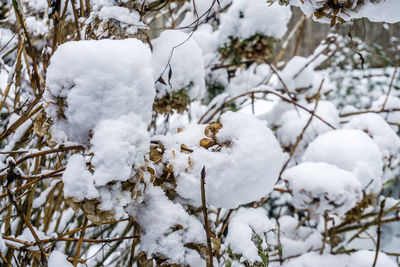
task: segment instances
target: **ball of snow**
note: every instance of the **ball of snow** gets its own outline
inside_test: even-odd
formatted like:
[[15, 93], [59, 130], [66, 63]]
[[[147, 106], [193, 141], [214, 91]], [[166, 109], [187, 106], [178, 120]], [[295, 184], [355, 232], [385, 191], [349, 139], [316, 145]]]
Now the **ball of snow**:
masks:
[[89, 141], [92, 145], [91, 150], [94, 154], [92, 162], [94, 169], [93, 178], [95, 181], [96, 186], [101, 186], [106, 184], [111, 181], [125, 181], [129, 179], [132, 173], [132, 166], [138, 167], [144, 163], [144, 157], [149, 149], [150, 139], [146, 124], [142, 122], [141, 118], [134, 114], [128, 114], [114, 120], [104, 120], [99, 123], [94, 130], [93, 138]]
[[284, 215], [279, 218], [279, 222], [281, 234], [282, 254], [284, 258], [303, 254], [316, 248], [321, 248], [323, 241], [323, 236], [319, 230], [311, 227], [303, 226], [305, 225], [296, 218], [288, 215]]
[[[301, 133], [312, 115], [304, 110], [300, 109], [294, 109], [292, 105], [290, 110], [283, 112], [275, 124], [280, 126], [277, 132], [278, 137], [283, 145], [288, 146], [293, 145], [296, 141], [297, 138]], [[330, 101], [319, 101], [315, 114], [319, 116], [336, 128], [339, 124], [339, 114], [335, 106]], [[331, 130], [331, 128], [325, 123], [315, 117], [312, 120], [303, 137], [303, 142], [308, 143], [312, 141], [317, 136]], [[312, 103], [304, 106], [309, 110], [313, 111], [316, 104]]]
[[175, 203], [168, 199], [164, 192], [160, 187], [156, 187], [149, 185], [144, 196], [144, 201], [140, 204], [134, 204], [127, 208], [127, 212], [137, 220], [141, 227], [141, 238], [140, 249], [146, 252], [149, 257], [162, 255], [168, 258], [168, 263], [172, 263], [195, 266], [205, 266], [205, 262], [195, 250], [189, 248], [184, 244], [205, 244], [205, 240], [206, 234], [203, 226], [199, 220], [193, 215], [189, 215], [179, 203]]
[[[324, 12], [332, 16], [333, 15], [338, 18], [335, 21], [340, 22], [349, 21], [354, 19], [367, 18], [373, 22], [382, 22], [395, 23], [400, 21], [400, 16], [398, 11], [400, 8], [400, 2], [397, 0], [373, 1], [372, 0], [364, 1], [359, 0], [350, 2], [351, 3], [350, 7], [331, 9], [328, 0], [317, 1], [315, 0], [309, 1], [292, 1], [293, 5], [301, 7], [300, 8], [306, 16], [312, 16], [314, 20], [330, 24], [331, 20], [328, 16], [323, 17], [317, 16], [315, 12], [320, 9], [324, 9]], [[346, 1], [342, 0], [341, 2], [347, 3]]]
[[[280, 79], [276, 81], [276, 89], [281, 90], [279, 91], [285, 90], [284, 84], [285, 85], [289, 92], [304, 96], [311, 97], [318, 93], [318, 90], [323, 80], [327, 81], [326, 80], [322, 73], [319, 73], [314, 70], [314, 65], [310, 63], [310, 59], [299, 56], [295, 56], [290, 59], [282, 71], [279, 72], [280, 78], [283, 80], [284, 86], [280, 80]], [[321, 90], [322, 93], [328, 89], [325, 85]]]
[[[268, 219], [267, 215], [265, 210], [261, 208], [255, 209], [252, 208], [248, 209], [241, 208], [232, 218], [229, 223], [228, 230], [228, 234], [226, 238], [226, 242], [230, 247], [233, 253], [239, 254], [247, 260], [253, 263], [256, 262], [262, 262], [262, 260], [258, 253], [258, 249], [256, 245], [253, 241], [253, 235], [258, 235], [258, 237], [263, 238], [263, 243], [266, 244], [267, 240], [270, 244], [274, 236], [270, 235], [275, 233], [270, 230], [277, 229], [276, 225]], [[263, 234], [268, 233], [267, 236]]]
[[244, 39], [248, 38], [256, 34], [260, 34], [266, 36], [281, 38], [283, 37], [287, 30], [287, 25], [291, 17], [291, 12], [290, 7], [286, 6], [286, 7], [275, 4], [270, 5], [263, 0], [254, 0], [250, 1], [244, 0], [233, 0], [231, 5], [226, 13], [221, 13], [221, 21], [219, 30], [221, 39], [224, 43], [230, 36], [237, 37]]
[[345, 128], [350, 129], [357, 129], [365, 131], [375, 142], [378, 146], [383, 156], [388, 157], [392, 155], [397, 156], [400, 151], [400, 138], [383, 118], [377, 114], [371, 113], [364, 114], [358, 115], [351, 119], [345, 126]]
[[150, 119], [155, 92], [151, 66], [151, 53], [149, 48], [137, 39], [128, 39], [124, 40], [106, 40], [72, 41], [59, 46], [51, 58], [46, 80], [49, 90], [44, 94], [44, 98], [48, 105], [46, 112], [54, 121], [52, 128], [53, 138], [59, 141], [67, 140], [83, 143], [87, 141], [91, 130], [103, 119], [115, 119], [125, 114], [134, 113], [140, 116], [145, 122]]
[[[155, 80], [160, 81], [156, 83], [157, 94], [157, 98], [161, 98], [168, 93], [170, 94], [186, 88], [188, 96], [192, 99], [199, 99], [203, 97], [205, 93], [204, 66], [202, 52], [195, 40], [189, 35], [181, 31], [173, 30], [168, 30], [162, 32], [158, 38], [152, 41], [153, 49], [153, 53], [152, 64], [154, 71], [153, 75]], [[161, 74], [162, 82], [159, 79]]]
[[381, 180], [383, 164], [382, 159], [382, 155], [374, 141], [365, 133], [359, 130], [345, 129], [340, 129], [342, 130], [331, 131], [317, 137], [314, 141], [310, 143], [303, 156], [303, 161], [320, 162], [325, 162], [336, 166], [340, 168], [354, 173], [359, 179], [361, 183], [362, 189], [368, 192], [379, 192], [382, 185]]
[[[187, 199], [194, 201], [196, 205], [201, 205], [200, 196], [200, 174], [204, 165], [206, 172], [205, 184], [206, 199], [209, 204], [218, 207], [233, 208], [259, 199], [271, 192], [276, 181], [283, 163], [283, 153], [274, 135], [263, 122], [252, 116], [239, 113], [227, 112], [221, 116], [220, 120], [222, 127], [216, 135], [217, 142], [225, 145], [216, 148], [216, 152], [199, 146], [199, 140], [204, 137], [204, 126], [190, 125], [182, 132], [164, 139], [168, 149], [166, 156], [174, 167], [174, 172], [177, 179], [177, 193]], [[193, 149], [193, 153], [177, 153], [182, 143]]]
[[81, 201], [86, 198], [89, 199], [94, 199], [99, 197], [99, 193], [94, 184], [94, 180], [92, 174], [88, 171], [86, 167], [86, 163], [84, 157], [78, 154], [70, 156], [66, 169], [63, 174], [62, 178], [64, 185], [64, 193], [65, 197], [70, 197], [77, 201]]
[[340, 169], [333, 165], [321, 162], [306, 162], [298, 165], [287, 170], [283, 173], [282, 177], [286, 182], [293, 195], [293, 205], [299, 209], [308, 209], [312, 215], [321, 215], [326, 211], [331, 211], [342, 215], [356, 204], [362, 197], [361, 183], [353, 173]]

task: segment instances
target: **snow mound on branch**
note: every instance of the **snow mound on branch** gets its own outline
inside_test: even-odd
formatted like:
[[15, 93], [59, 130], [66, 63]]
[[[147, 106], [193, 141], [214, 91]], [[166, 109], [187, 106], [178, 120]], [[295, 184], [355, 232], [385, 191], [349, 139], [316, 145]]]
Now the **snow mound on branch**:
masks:
[[140, 225], [142, 233], [141, 238], [140, 249], [146, 252], [149, 258], [160, 254], [168, 257], [168, 263], [187, 264], [194, 266], [205, 266], [205, 262], [195, 250], [191, 250], [183, 245], [190, 243], [197, 244], [205, 244], [205, 233], [203, 225], [193, 216], [188, 214], [180, 204], [174, 203], [168, 199], [161, 188], [149, 185], [146, 191], [143, 204], [127, 207], [128, 214], [135, 217]]
[[[220, 147], [219, 151], [208, 150], [199, 146], [200, 139], [204, 138], [204, 126], [190, 124], [180, 133], [160, 138], [167, 149], [165, 155], [174, 167], [174, 173], [177, 178], [177, 192], [184, 198], [194, 201], [194, 205], [201, 205], [200, 196], [200, 176], [201, 170], [205, 165], [206, 175], [205, 179], [206, 183], [205, 188], [207, 202], [212, 205], [218, 207], [233, 208], [259, 199], [271, 192], [276, 181], [283, 163], [283, 153], [276, 139], [270, 129], [261, 121], [252, 116], [239, 113], [227, 112], [221, 116], [220, 120], [222, 127], [216, 135], [217, 142], [228, 144]], [[182, 143], [194, 150], [190, 154], [179, 152]]]
[[386, 0], [384, 1], [378, 1], [377, 3], [373, 3], [368, 1], [365, 6], [361, 7], [358, 13], [354, 14], [353, 18], [360, 18], [364, 17], [368, 18], [371, 22], [380, 22], [395, 23], [400, 22], [400, 1], [396, 0]]
[[226, 13], [221, 13], [221, 22], [219, 30], [221, 41], [223, 42], [227, 41], [230, 36], [237, 37], [244, 39], [248, 38], [256, 34], [278, 38], [282, 38], [287, 30], [287, 25], [291, 17], [291, 12], [290, 7], [285, 7], [275, 4], [270, 5], [263, 0], [254, 0], [250, 1], [246, 0], [233, 0], [231, 5]]
[[319, 73], [314, 70], [314, 65], [310, 58], [307, 58], [299, 56], [295, 56], [291, 58], [282, 71], [279, 72], [279, 75], [283, 82], [283, 84], [278, 78], [275, 88], [280, 91], [286, 92], [285, 86], [290, 93], [294, 93], [302, 96], [311, 97], [317, 94], [318, 90], [321, 85], [323, 78], [325, 81], [321, 93], [326, 92], [327, 88], [326, 84], [328, 83], [326, 77]]
[[48, 259], [48, 267], [72, 267], [73, 265], [67, 260], [68, 256], [58, 251], [53, 251], [50, 255]]
[[71, 197], [76, 200], [80, 201], [86, 198], [90, 199], [99, 198], [99, 193], [94, 185], [94, 180], [92, 175], [87, 169], [85, 160], [83, 156], [76, 154], [70, 157], [67, 165], [62, 177], [64, 185], [64, 193], [65, 197]]
[[[375, 251], [361, 250], [349, 255], [341, 254], [334, 255], [330, 254], [324, 254], [320, 255], [319, 252], [310, 252], [288, 261], [287, 263], [283, 264], [283, 267], [322, 267], [320, 266], [329, 267], [348, 266], [355, 267], [359, 267], [372, 266], [375, 256]], [[379, 253], [377, 261], [376, 267], [394, 267], [398, 265], [392, 260], [384, 253]]]
[[295, 218], [288, 215], [284, 215], [279, 218], [280, 229], [281, 233], [282, 255], [284, 258], [297, 255], [302, 254], [314, 249], [321, 247], [323, 242], [323, 238], [321, 234], [317, 229], [304, 226], [300, 226], [299, 220]]
[[[63, 176], [65, 196], [71, 197], [76, 200], [91, 199], [98, 198], [100, 195], [103, 200], [102, 204], [106, 210], [116, 208], [117, 204], [113, 207], [107, 204], [117, 201], [122, 203], [127, 204], [120, 188], [120, 183], [106, 189], [101, 189], [102, 194], [99, 194], [100, 187], [114, 181], [126, 181], [133, 176], [135, 169], [145, 164], [144, 158], [149, 149], [150, 139], [145, 123], [143, 123], [140, 117], [135, 114], [128, 114], [114, 120], [104, 120], [99, 122], [90, 141], [91, 146], [90, 150], [94, 155], [91, 161], [94, 170], [93, 174], [87, 170], [85, 159], [79, 155], [73, 155], [69, 160]], [[120, 195], [120, 199], [112, 200], [116, 195]], [[113, 196], [108, 191], [112, 192], [115, 191]]]
[[[230, 247], [233, 253], [242, 255], [247, 260], [253, 263], [256, 262], [262, 262], [262, 260], [258, 253], [258, 248], [252, 239], [254, 234], [255, 234], [263, 238], [262, 243], [264, 245], [263, 249], [267, 248], [266, 238], [269, 243], [275, 238], [274, 233], [269, 230], [276, 229], [276, 225], [269, 220], [267, 216], [266, 211], [260, 208], [256, 209], [251, 208], [249, 209], [242, 208], [231, 218], [228, 228], [228, 234], [226, 238], [226, 242]], [[263, 234], [269, 232], [266, 236]]]
[[377, 114], [370, 113], [366, 114], [362, 114], [355, 116], [345, 125], [345, 128], [352, 129], [357, 129], [365, 131], [375, 142], [378, 146], [383, 156], [388, 157], [392, 155], [397, 156], [400, 151], [400, 138], [393, 130], [387, 122], [380, 116]]
[[154, 79], [158, 81], [156, 85], [157, 94], [157, 98], [161, 98], [168, 93], [170, 94], [178, 91], [182, 89], [186, 89], [189, 97], [192, 99], [201, 99], [204, 95], [206, 90], [204, 76], [205, 78], [202, 52], [200, 48], [193, 37], [181, 31], [173, 30], [168, 30], [162, 32], [158, 38], [152, 41], [153, 49], [153, 54], [152, 63], [154, 71]]
[[381, 180], [383, 163], [382, 160], [382, 155], [378, 147], [372, 139], [365, 133], [359, 130], [345, 129], [340, 129], [342, 130], [331, 131], [317, 137], [308, 147], [303, 156], [303, 160], [307, 162], [324, 162], [335, 165], [339, 168], [352, 172], [359, 178], [363, 190], [376, 193], [380, 191], [382, 184]]
[[333, 165], [321, 162], [306, 162], [286, 170], [281, 177], [287, 182], [289, 188], [293, 194], [293, 205], [299, 209], [309, 209], [312, 215], [321, 215], [326, 211], [331, 211], [342, 215], [356, 204], [362, 197], [361, 186], [360, 182], [356, 176], [350, 172], [340, 169]]
[[142, 42], [136, 39], [126, 39], [124, 40], [106, 40], [76, 41], [68, 42], [58, 47], [51, 59], [47, 72], [46, 82], [49, 88], [44, 94], [44, 98], [48, 105], [46, 112], [54, 121], [52, 128], [53, 138], [59, 141], [64, 141], [67, 137], [70, 141], [82, 143], [88, 142], [89, 133], [103, 119], [115, 119], [125, 114], [134, 113], [138, 115], [146, 122], [151, 118], [151, 111], [155, 93], [151, 65], [151, 52]]
[[95, 0], [91, 0], [92, 7], [92, 11], [89, 20], [95, 20], [96, 17], [100, 18], [103, 25], [107, 23], [115, 21], [121, 23], [121, 27], [126, 30], [132, 35], [137, 33], [139, 29], [146, 29], [147, 27], [144, 23], [140, 21], [141, 17], [137, 10], [131, 10], [128, 8], [120, 5], [119, 1], [111, 0], [101, 1]]
[[123, 116], [116, 120], [105, 120], [100, 122], [94, 130], [94, 135], [90, 142], [92, 145], [91, 151], [95, 152], [92, 163], [95, 168], [93, 176], [96, 186], [101, 186], [106, 184], [111, 181], [125, 181], [130, 178], [133, 166], [139, 166], [144, 163], [144, 156], [149, 150], [150, 139], [146, 124], [142, 122], [141, 118], [134, 114]]
[[[227, 93], [231, 96], [236, 96], [252, 90], [256, 90], [271, 89], [261, 85], [267, 76], [270, 71], [270, 69], [267, 64], [262, 64], [258, 65], [254, 64], [247, 69], [243, 69], [239, 68], [236, 71], [235, 76], [231, 78], [227, 87], [225, 91]], [[240, 104], [244, 99], [239, 99], [234, 103]]]
[[[281, 126], [277, 131], [278, 137], [282, 144], [286, 146], [293, 145], [296, 141], [297, 138], [301, 133], [312, 115], [308, 112], [299, 108], [294, 109], [292, 105], [290, 110], [283, 112], [275, 124]], [[330, 101], [319, 101], [315, 114], [322, 118], [325, 122], [313, 116], [311, 123], [306, 130], [302, 140], [304, 143], [309, 143], [319, 135], [329, 131], [332, 129], [324, 122], [331, 124], [335, 129], [339, 124], [339, 113], [335, 106]], [[310, 111], [314, 111], [315, 105], [316, 104], [312, 103], [304, 106]]]
[[[353, 10], [347, 8], [343, 10], [339, 10], [339, 12], [334, 15], [344, 20], [345, 21], [349, 21], [354, 19], [367, 18], [373, 22], [380, 22], [395, 23], [400, 21], [400, 13], [397, 11], [400, 10], [400, 2], [397, 0], [384, 0], [372, 2], [371, 0], [359, 1], [361, 0], [353, 0], [354, 4], [351, 8], [356, 7], [356, 2], [362, 2], [363, 4], [357, 8]], [[315, 0], [302, 1], [298, 0], [293, 0], [289, 3], [296, 6], [299, 6], [305, 15], [313, 17], [313, 20], [322, 22], [326, 23], [330, 23], [330, 19], [326, 18], [317, 19], [313, 13], [317, 10], [323, 7], [323, 6], [328, 0], [323, 1]], [[349, 2], [347, 1], [339, 0], [338, 3]]]

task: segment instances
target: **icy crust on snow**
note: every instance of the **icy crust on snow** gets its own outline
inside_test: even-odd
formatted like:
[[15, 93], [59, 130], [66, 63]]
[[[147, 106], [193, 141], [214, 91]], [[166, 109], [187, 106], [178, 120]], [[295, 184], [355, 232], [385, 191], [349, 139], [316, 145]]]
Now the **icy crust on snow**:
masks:
[[144, 156], [149, 150], [150, 139], [146, 124], [142, 121], [140, 117], [134, 114], [125, 115], [116, 120], [105, 120], [100, 122], [94, 130], [93, 138], [89, 141], [92, 145], [91, 149], [94, 153], [92, 161], [95, 170], [93, 176], [96, 186], [101, 186], [106, 184], [111, 181], [125, 181], [130, 178], [133, 166], [139, 166], [144, 164]]
[[371, 113], [361, 114], [354, 117], [343, 127], [349, 129], [357, 129], [365, 131], [374, 141], [378, 146], [381, 152], [384, 157], [397, 156], [400, 151], [400, 138], [383, 118], [377, 114]]
[[[200, 174], [204, 165], [206, 170], [205, 189], [207, 202], [215, 207], [234, 208], [242, 204], [257, 200], [271, 192], [278, 177], [283, 161], [282, 151], [276, 139], [270, 129], [261, 121], [252, 116], [239, 113], [227, 112], [222, 115], [220, 119], [222, 126], [216, 136], [218, 143], [226, 143], [228, 146], [222, 146], [219, 152], [205, 149], [199, 146], [199, 142], [204, 136], [204, 126], [190, 124], [180, 133], [160, 138], [167, 149], [165, 155], [174, 168], [174, 173], [177, 180], [177, 193], [186, 199], [194, 201], [194, 205], [201, 205], [200, 196]], [[181, 144], [184, 144], [194, 151], [190, 154], [179, 152]]]
[[[400, 13], [397, 11], [400, 10], [400, 2], [397, 0], [382, 0], [373, 2], [370, 0], [366, 0], [363, 5], [358, 8], [354, 10], [345, 9], [345, 11], [340, 11], [335, 15], [346, 21], [362, 18], [367, 18], [373, 22], [380, 22], [395, 23], [400, 21]], [[313, 17], [313, 20], [326, 23], [330, 23], [330, 19], [327, 18], [317, 19], [313, 13], [318, 9], [322, 7], [328, 0], [309, 0], [305, 1], [297, 0], [293, 0], [289, 3], [296, 6], [299, 6], [305, 15]], [[354, 1], [353, 8], [355, 7], [355, 4], [359, 1]]]
[[[343, 254], [338, 254], [334, 255], [330, 254], [322, 254], [322, 255], [318, 252], [311, 252], [307, 253], [288, 261], [281, 266], [286, 267], [322, 267], [320, 266], [329, 267], [347, 266], [356, 267], [361, 267], [372, 266], [375, 256], [375, 251], [360, 250], [356, 252], [349, 255]], [[385, 254], [380, 252], [377, 260], [376, 267], [395, 267], [398, 265]]]
[[72, 267], [73, 265], [67, 260], [68, 256], [58, 251], [53, 251], [50, 255], [48, 259], [48, 267]]
[[152, 65], [154, 70], [154, 80], [159, 80], [156, 84], [157, 98], [161, 98], [167, 94], [171, 94], [185, 88], [190, 99], [201, 99], [204, 95], [206, 90], [204, 76], [204, 64], [201, 49], [192, 37], [182, 31], [174, 30], [167, 30], [162, 32], [158, 38], [152, 41], [153, 51]]
[[[312, 115], [308, 112], [302, 109], [293, 107], [293, 105], [280, 102], [290, 109], [283, 112], [275, 112], [275, 108], [279, 110], [282, 108], [277, 105], [271, 113], [269, 122], [280, 128], [277, 131], [277, 135], [281, 143], [285, 146], [294, 145], [298, 136], [300, 135]], [[303, 137], [302, 142], [306, 144], [313, 140], [318, 136], [333, 129], [325, 123], [326, 122], [336, 128], [339, 126], [339, 113], [335, 106], [330, 101], [318, 101], [317, 109], [315, 110], [315, 103], [307, 104], [303, 105], [310, 111], [315, 111], [315, 114], [324, 119], [325, 122], [313, 116], [311, 123], [306, 130]], [[273, 119], [273, 114], [278, 115]]]
[[223, 42], [227, 41], [229, 36], [238, 37], [241, 39], [245, 39], [257, 34], [278, 38], [282, 38], [287, 30], [287, 25], [291, 17], [291, 12], [290, 7], [286, 7], [276, 4], [269, 5], [263, 0], [254, 0], [250, 1], [246, 0], [233, 0], [232, 3], [227, 12], [221, 14], [221, 21], [219, 30], [221, 41]]
[[303, 161], [320, 162], [325, 162], [337, 166], [337, 167], [354, 173], [359, 178], [363, 190], [366, 190], [367, 193], [372, 192], [376, 193], [380, 191], [382, 184], [381, 180], [383, 164], [382, 159], [382, 155], [378, 147], [373, 140], [365, 133], [363, 131], [350, 129], [340, 129], [342, 130], [331, 131], [316, 138], [308, 147], [303, 156]]
[[336, 213], [342, 215], [350, 209], [354, 207], [356, 203], [362, 199], [362, 191], [361, 184], [357, 177], [351, 172], [340, 169], [333, 165], [321, 162], [306, 162], [298, 165], [287, 170], [283, 173], [282, 177], [286, 182], [293, 195], [293, 205], [299, 209], [308, 209], [312, 216], [321, 215], [328, 210]]
[[242, 208], [231, 218], [228, 228], [228, 234], [226, 238], [225, 243], [231, 247], [232, 253], [239, 254], [251, 263], [258, 262], [262, 262], [262, 260], [258, 253], [258, 249], [255, 243], [252, 240], [254, 234], [263, 239], [262, 240], [262, 248], [267, 250], [267, 240], [270, 244], [275, 238], [275, 234], [270, 230], [276, 229], [276, 225], [269, 220], [265, 210], [261, 208], [255, 209], [252, 208], [248, 209]]
[[126, 209], [129, 215], [136, 217], [141, 227], [141, 238], [140, 249], [147, 253], [148, 258], [161, 254], [168, 257], [167, 263], [188, 264], [192, 266], [205, 266], [205, 262], [196, 251], [183, 246], [190, 243], [195, 244], [205, 244], [205, 233], [204, 228], [200, 221], [193, 216], [188, 214], [180, 204], [170, 201], [166, 196], [164, 192], [161, 188], [148, 185], [142, 204], [134, 204]]
[[106, 40], [74, 41], [65, 43], [58, 48], [51, 58], [47, 73], [46, 81], [48, 88], [43, 97], [48, 104], [46, 112], [54, 121], [52, 128], [52, 136], [57, 141], [63, 141], [67, 139], [74, 142], [84, 143], [88, 141], [89, 133], [101, 120], [110, 119], [115, 119], [125, 114], [134, 113], [138, 115], [146, 122], [151, 118], [151, 113], [155, 92], [151, 66], [151, 52], [142, 42], [136, 39], [127, 39], [123, 40]]

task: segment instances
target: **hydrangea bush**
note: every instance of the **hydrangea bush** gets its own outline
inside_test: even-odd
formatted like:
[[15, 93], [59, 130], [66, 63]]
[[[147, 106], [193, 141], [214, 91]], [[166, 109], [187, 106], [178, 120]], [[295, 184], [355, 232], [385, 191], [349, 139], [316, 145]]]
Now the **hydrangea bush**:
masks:
[[[395, 23], [400, 21], [400, 2], [396, 0], [287, 0], [283, 1], [245, 0], [84, 0], [34, 0], [5, 0], [0, 5], [0, 176], [0, 265], [5, 266], [279, 266], [382, 266], [398, 266], [400, 240], [399, 236], [400, 106], [398, 58], [387, 59], [382, 67], [364, 60], [362, 53], [373, 53], [373, 49], [359, 40], [331, 33], [323, 39], [312, 54], [305, 56], [294, 55], [287, 44], [299, 39], [306, 19], [333, 26], [362, 18], [377, 22]], [[289, 27], [293, 8], [299, 8], [304, 14], [293, 27]], [[354, 64], [358, 55], [363, 60], [361, 67]]]

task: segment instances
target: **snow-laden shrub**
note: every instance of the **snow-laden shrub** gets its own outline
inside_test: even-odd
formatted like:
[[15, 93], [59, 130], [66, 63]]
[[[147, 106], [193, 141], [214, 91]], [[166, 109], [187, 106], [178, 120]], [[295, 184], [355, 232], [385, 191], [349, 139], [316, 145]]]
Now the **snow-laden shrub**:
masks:
[[[315, 20], [335, 24], [361, 17], [389, 22], [398, 21], [398, 3], [393, 0], [333, 1], [284, 0], [270, 5], [261, 0], [188, 0], [26, 1], [5, 0], [0, 5], [0, 197], [0, 266], [254, 266], [396, 266], [390, 255], [398, 255], [398, 233], [400, 203], [398, 199], [400, 99], [397, 57], [382, 52], [383, 65], [373, 64], [373, 48], [358, 39], [330, 33], [310, 55], [298, 53], [307, 30], [305, 16], [292, 18], [292, 6], [297, 6]], [[390, 48], [396, 50], [396, 39], [392, 37]], [[382, 28], [389, 34], [387, 23]]]

